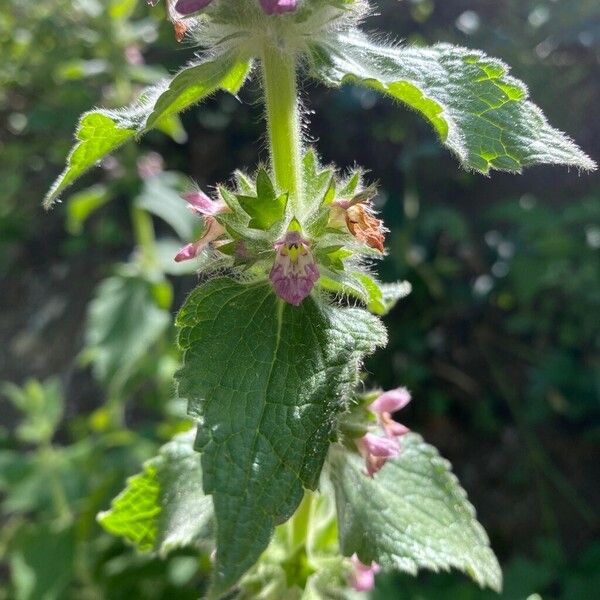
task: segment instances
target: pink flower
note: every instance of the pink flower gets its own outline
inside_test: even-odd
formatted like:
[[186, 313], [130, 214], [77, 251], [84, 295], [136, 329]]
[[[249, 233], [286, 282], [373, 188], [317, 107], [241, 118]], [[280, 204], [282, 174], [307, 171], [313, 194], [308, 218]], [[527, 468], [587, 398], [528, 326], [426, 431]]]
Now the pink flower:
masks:
[[269, 15], [282, 13], [287, 12], [295, 11], [297, 7], [298, 0], [260, 0], [260, 3], [265, 13]]
[[380, 413], [392, 413], [400, 410], [406, 406], [411, 400], [411, 393], [404, 387], [400, 387], [395, 389], [387, 391], [381, 394], [369, 407], [373, 412]]
[[378, 436], [372, 433], [366, 433], [363, 437], [356, 440], [356, 444], [359, 451], [365, 460], [366, 472], [369, 477], [373, 477], [385, 464], [389, 458], [393, 458], [399, 455], [401, 450], [398, 441], [393, 437], [383, 436]]
[[193, 211], [204, 216], [213, 216], [226, 211], [227, 207], [223, 201], [213, 201], [210, 197], [200, 190], [197, 191], [189, 192], [183, 195], [183, 199], [188, 203]]
[[397, 422], [392, 418], [391, 414], [405, 407], [411, 400], [410, 392], [405, 388], [398, 388], [383, 393], [369, 406], [370, 410], [377, 414], [378, 423], [383, 430], [384, 436], [378, 436], [372, 433], [368, 433], [356, 441], [357, 448], [365, 460], [367, 474], [371, 477], [381, 469], [389, 458], [397, 457], [401, 451], [399, 439], [410, 431], [407, 427]]
[[368, 453], [376, 457], [387, 458], [393, 458], [399, 454], [400, 448], [398, 443], [394, 437], [381, 437], [372, 433], [368, 433], [358, 440], [359, 442]]
[[310, 294], [320, 275], [316, 265], [314, 257], [310, 249], [310, 242], [302, 236], [298, 222], [294, 220], [287, 233], [280, 240], [275, 243], [276, 255], [275, 262], [270, 273], [269, 278], [278, 296], [289, 303], [297, 306]]
[[360, 561], [360, 560], [355, 553], [351, 558], [352, 567], [353, 569], [351, 574], [349, 583], [353, 589], [359, 592], [364, 592], [371, 591], [375, 585], [375, 574], [380, 571], [380, 567], [376, 562], [372, 562], [370, 566], [366, 565]]

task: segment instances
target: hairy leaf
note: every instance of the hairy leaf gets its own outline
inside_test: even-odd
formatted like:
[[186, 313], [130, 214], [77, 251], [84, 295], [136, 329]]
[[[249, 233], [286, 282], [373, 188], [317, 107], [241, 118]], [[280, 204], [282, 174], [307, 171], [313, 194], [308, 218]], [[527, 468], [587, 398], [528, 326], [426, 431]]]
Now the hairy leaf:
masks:
[[269, 542], [275, 526], [289, 518], [300, 502], [304, 487], [314, 489], [336, 425], [337, 415], [344, 407], [346, 395], [357, 381], [359, 365], [363, 356], [385, 342], [385, 332], [379, 321], [364, 310], [328, 307], [309, 297], [298, 308], [286, 304], [276, 297], [268, 283], [245, 284], [221, 277], [199, 287], [190, 296], [178, 316], [179, 343], [184, 353], [184, 365], [178, 374], [179, 394], [189, 400], [189, 413], [200, 421], [197, 449], [201, 450], [205, 492], [213, 496], [217, 526], [217, 561], [214, 588], [216, 594], [229, 588], [254, 564]]
[[451, 470], [450, 464], [416, 434], [409, 434], [402, 438], [403, 450], [398, 458], [388, 460], [384, 467], [372, 478], [367, 477], [362, 458], [336, 445], [330, 454], [330, 472], [335, 488], [341, 551], [347, 556], [356, 553], [365, 565], [375, 561], [385, 568], [394, 568], [414, 574], [422, 567], [436, 571], [456, 568], [465, 572], [481, 585], [499, 591], [503, 583], [500, 568], [490, 546], [486, 533], [476, 519], [474, 510]]
[[53, 184], [44, 201], [44, 207], [49, 208], [56, 201], [63, 190], [102, 159], [127, 141], [154, 128], [159, 126], [173, 115], [200, 101], [219, 89], [236, 93], [243, 83], [250, 69], [250, 63], [231, 53], [227, 53], [210, 60], [190, 64], [181, 71], [170, 81], [148, 89], [134, 105], [120, 110], [93, 110], [83, 115], [76, 133], [76, 143], [67, 159], [67, 167]]
[[111, 534], [123, 537], [142, 551], [154, 550], [163, 555], [176, 548], [190, 545], [211, 535], [211, 523], [213, 515], [211, 498], [202, 493], [202, 470], [200, 464], [200, 457], [193, 448], [194, 432], [190, 431], [179, 435], [160, 449], [159, 454], [144, 465], [143, 472], [130, 478], [124, 491], [114, 499], [110, 509], [98, 515], [98, 521]]
[[524, 84], [508, 75], [509, 68], [500, 61], [488, 57], [483, 53], [445, 44], [439, 44], [429, 48], [389, 46], [378, 46], [359, 31], [346, 31], [330, 37], [312, 48], [313, 74], [328, 85], [339, 86], [345, 83], [355, 83], [367, 86], [403, 102], [423, 115], [432, 124], [442, 141], [455, 153], [466, 168], [486, 173], [493, 169], [516, 172], [529, 165], [544, 163], [572, 165], [584, 169], [594, 169], [596, 164], [565, 135], [551, 127], [538, 107], [528, 100], [528, 92]]

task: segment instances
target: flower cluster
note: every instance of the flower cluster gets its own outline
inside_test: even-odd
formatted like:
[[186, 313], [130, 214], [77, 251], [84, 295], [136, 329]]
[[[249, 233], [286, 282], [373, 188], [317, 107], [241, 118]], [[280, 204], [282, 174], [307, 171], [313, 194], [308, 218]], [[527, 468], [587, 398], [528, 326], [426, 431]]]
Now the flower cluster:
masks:
[[370, 432], [356, 440], [357, 448], [365, 460], [367, 474], [371, 477], [381, 469], [389, 458], [397, 457], [401, 453], [400, 438], [410, 430], [392, 418], [392, 414], [404, 408], [411, 400], [410, 392], [404, 386], [384, 393], [369, 405], [369, 410], [376, 415], [378, 424], [383, 432], [383, 436]]
[[[375, 217], [370, 202], [375, 190], [369, 188], [357, 192], [360, 177], [356, 173], [350, 181], [340, 181], [340, 189], [336, 192], [335, 173], [321, 172], [322, 188], [316, 195], [292, 206], [288, 192], [279, 194], [265, 169], [259, 171], [254, 182], [238, 173], [238, 189], [234, 192], [219, 187], [219, 200], [214, 200], [201, 191], [188, 192], [183, 197], [193, 211], [203, 219], [204, 229], [200, 238], [184, 246], [174, 259], [178, 262], [195, 258], [210, 246], [219, 263], [218, 268], [244, 269], [244, 277], [251, 275], [269, 280], [276, 294], [287, 303], [297, 306], [318, 286], [329, 292], [350, 294], [368, 303], [368, 291], [363, 287], [364, 278], [369, 276], [363, 265], [365, 257], [380, 257], [384, 250], [384, 229], [382, 221]], [[306, 175], [313, 180], [305, 182], [305, 187], [314, 189], [314, 179], [320, 177], [318, 173]], [[328, 181], [322, 174], [328, 175]], [[307, 155], [314, 160], [314, 155]]]

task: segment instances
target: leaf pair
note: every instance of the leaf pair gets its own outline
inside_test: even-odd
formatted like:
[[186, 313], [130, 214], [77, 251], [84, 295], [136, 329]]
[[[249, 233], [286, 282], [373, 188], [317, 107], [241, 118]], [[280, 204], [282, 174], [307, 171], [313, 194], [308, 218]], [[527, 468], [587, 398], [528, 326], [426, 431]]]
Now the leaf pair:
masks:
[[[385, 569], [393, 569], [415, 574], [419, 569], [444, 570], [455, 568], [465, 572], [481, 585], [497, 590], [501, 588], [501, 573], [485, 532], [475, 518], [474, 510], [445, 460], [416, 434], [410, 434], [403, 439], [403, 453], [398, 457], [390, 460], [373, 479], [366, 477], [361, 459], [336, 443], [332, 448], [326, 473], [332, 480], [336, 496], [339, 542], [344, 556], [356, 553], [365, 564], [375, 561]], [[147, 462], [142, 473], [129, 479], [127, 487], [112, 503], [111, 509], [99, 515], [99, 521], [106, 530], [115, 535], [122, 536], [141, 550], [153, 550], [163, 555], [176, 548], [191, 544], [211, 550], [214, 532], [214, 516], [211, 498], [202, 494], [202, 473], [199, 454], [193, 450], [193, 431], [179, 435], [161, 449], [157, 457]], [[321, 539], [313, 536], [311, 543], [316, 557], [330, 547], [329, 527]], [[327, 575], [328, 565], [325, 558], [321, 565], [315, 557], [313, 584]], [[307, 588], [303, 598], [322, 598], [318, 591]], [[324, 587], [344, 585], [342, 581], [323, 581]], [[273, 555], [265, 556], [267, 572], [278, 551]], [[260, 566], [256, 572], [258, 577], [262, 572]], [[325, 492], [329, 494], [330, 486], [325, 486]]]
[[[483, 173], [493, 169], [515, 172], [534, 164], [562, 164], [593, 170], [596, 164], [564, 134], [550, 126], [540, 109], [529, 100], [526, 85], [509, 75], [507, 65], [480, 52], [444, 44], [423, 48], [378, 45], [358, 30], [344, 30], [315, 41], [309, 39], [308, 48], [311, 76], [328, 85], [338, 87], [346, 83], [354, 83], [368, 87], [400, 101], [418, 112], [430, 122], [445, 145], [455, 153], [465, 168]], [[167, 119], [205, 98], [220, 89], [236, 94], [250, 72], [251, 62], [232, 50], [211, 59], [200, 59], [181, 70], [170, 82], [149, 89], [135, 105], [118, 111], [95, 110], [83, 115], [76, 136], [78, 141], [68, 158], [67, 167], [52, 186], [44, 202], [47, 208], [55, 202], [63, 190], [86, 171], [127, 141], [165, 123]]]

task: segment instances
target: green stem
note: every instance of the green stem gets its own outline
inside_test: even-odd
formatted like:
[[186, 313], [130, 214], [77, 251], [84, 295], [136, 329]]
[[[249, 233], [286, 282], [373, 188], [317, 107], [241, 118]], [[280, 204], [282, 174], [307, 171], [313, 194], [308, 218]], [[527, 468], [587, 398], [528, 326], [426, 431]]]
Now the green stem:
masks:
[[301, 125], [296, 76], [296, 59], [294, 55], [272, 44], [266, 43], [263, 49], [262, 58], [262, 68], [270, 151], [273, 172], [277, 186], [281, 192], [289, 192], [293, 206], [298, 207], [302, 201], [301, 156]]
[[50, 442], [45, 442], [40, 447], [40, 453], [47, 470], [53, 507], [60, 523], [65, 524], [70, 524], [73, 518], [67, 497], [57, 471], [58, 457], [56, 451]]
[[131, 217], [134, 233], [136, 243], [141, 253], [143, 266], [150, 270], [157, 265], [155, 232], [152, 217], [146, 211], [136, 206], [131, 206]]
[[304, 497], [296, 512], [290, 520], [288, 531], [288, 543], [289, 547], [292, 552], [300, 546], [303, 546], [306, 542], [308, 531], [313, 513], [314, 505], [315, 493], [306, 489]]

